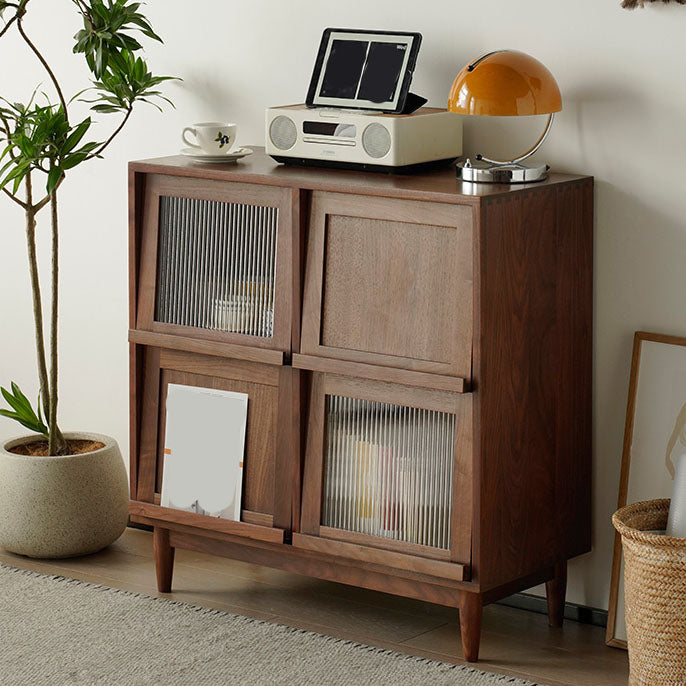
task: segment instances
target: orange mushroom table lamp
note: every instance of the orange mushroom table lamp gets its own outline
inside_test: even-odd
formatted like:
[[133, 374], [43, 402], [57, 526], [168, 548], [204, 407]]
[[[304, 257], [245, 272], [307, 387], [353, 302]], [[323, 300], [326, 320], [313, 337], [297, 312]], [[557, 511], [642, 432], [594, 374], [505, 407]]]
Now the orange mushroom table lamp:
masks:
[[469, 159], [457, 164], [457, 176], [464, 181], [498, 183], [523, 183], [543, 180], [547, 177], [548, 165], [527, 166], [522, 162], [539, 150], [551, 128], [555, 113], [562, 109], [561, 94], [555, 78], [541, 62], [522, 52], [511, 50], [500, 50], [485, 54], [467, 65], [456, 77], [449, 96], [448, 110], [459, 114], [489, 116], [523, 116], [549, 114], [545, 130], [535, 145], [522, 155], [506, 161], [494, 160], [477, 154], [474, 162]]

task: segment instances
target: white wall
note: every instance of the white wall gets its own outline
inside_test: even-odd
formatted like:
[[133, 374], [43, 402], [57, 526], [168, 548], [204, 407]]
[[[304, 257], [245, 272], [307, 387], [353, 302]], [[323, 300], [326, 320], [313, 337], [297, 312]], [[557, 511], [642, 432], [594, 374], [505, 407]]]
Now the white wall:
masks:
[[[651, 7], [634, 13], [619, 9], [619, 0], [478, 0], [437, 0], [415, 3], [386, 0], [333, 2], [254, 0], [188, 2], [150, 0], [146, 12], [167, 44], [150, 48], [149, 59], [156, 72], [183, 76], [184, 82], [166, 88], [178, 108], [161, 114], [143, 105], [105, 160], [73, 173], [62, 193], [62, 427], [96, 430], [116, 436], [127, 453], [127, 347], [126, 160], [176, 153], [183, 124], [210, 118], [237, 120], [242, 144], [262, 144], [264, 107], [303, 100], [322, 28], [334, 26], [416, 30], [425, 36], [413, 87], [434, 105], [444, 105], [452, 80], [464, 63], [488, 49], [511, 47], [532, 53], [551, 69], [563, 90], [564, 106], [542, 155], [557, 170], [587, 173], [596, 176], [595, 339], [595, 386], [594, 553], [572, 562], [568, 600], [606, 608], [612, 535], [609, 520], [616, 498], [632, 335], [639, 328], [686, 335], [686, 230], [682, 167], [686, 154], [686, 105], [684, 36], [686, 8], [676, 5]], [[28, 283], [21, 213], [0, 197], [2, 285], [0, 289], [0, 384], [15, 380], [32, 393], [36, 391]], [[27, 26], [72, 91], [82, 88], [86, 74], [79, 58], [71, 54], [71, 37], [78, 27], [69, 1], [33, 0]], [[498, 155], [521, 150], [534, 133], [530, 122], [477, 119], [465, 123], [465, 149]], [[36, 82], [47, 83], [25, 52], [17, 58], [18, 42], [9, 36], [0, 43], [0, 59], [12, 61], [0, 74], [0, 95], [25, 99]], [[1, 437], [17, 433], [17, 426], [1, 420]], [[40, 239], [46, 246], [48, 225], [40, 226]], [[110, 122], [99, 127], [105, 137]]]

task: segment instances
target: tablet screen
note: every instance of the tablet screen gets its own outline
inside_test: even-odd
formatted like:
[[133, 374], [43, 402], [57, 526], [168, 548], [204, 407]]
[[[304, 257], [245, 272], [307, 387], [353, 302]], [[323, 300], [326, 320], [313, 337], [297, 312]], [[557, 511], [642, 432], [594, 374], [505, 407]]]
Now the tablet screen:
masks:
[[339, 30], [327, 30], [320, 50], [320, 54], [310, 90], [313, 95], [312, 105], [323, 106], [366, 108], [393, 111], [398, 108], [402, 87], [408, 72], [414, 64], [411, 59], [413, 44], [417, 41], [417, 34], [387, 34], [368, 32], [350, 32]]

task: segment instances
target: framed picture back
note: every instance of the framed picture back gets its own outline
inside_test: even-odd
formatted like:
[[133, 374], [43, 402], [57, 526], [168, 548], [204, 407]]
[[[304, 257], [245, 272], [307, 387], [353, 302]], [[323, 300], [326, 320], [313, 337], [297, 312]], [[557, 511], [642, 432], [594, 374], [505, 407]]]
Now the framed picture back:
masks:
[[[629, 503], [671, 497], [675, 463], [679, 456], [686, 451], [686, 338], [645, 332], [636, 332], [634, 341], [624, 437], [618, 503], [618, 509]], [[624, 618], [623, 562], [621, 539], [616, 532], [612, 567], [606, 644], [626, 649], [626, 628]]]

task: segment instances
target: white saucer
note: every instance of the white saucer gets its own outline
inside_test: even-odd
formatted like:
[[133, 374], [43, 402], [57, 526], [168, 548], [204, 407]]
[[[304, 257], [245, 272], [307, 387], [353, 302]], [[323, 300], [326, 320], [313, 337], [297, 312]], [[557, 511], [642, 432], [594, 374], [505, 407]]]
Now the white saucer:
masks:
[[181, 150], [181, 154], [191, 158], [195, 161], [207, 163], [233, 163], [242, 158], [252, 154], [252, 150], [245, 147], [240, 147], [230, 152], [219, 154], [209, 154], [197, 149], [191, 148], [185, 148]]

